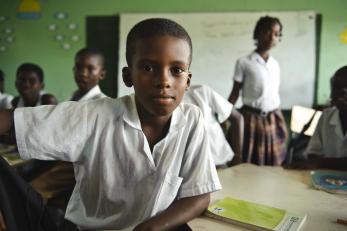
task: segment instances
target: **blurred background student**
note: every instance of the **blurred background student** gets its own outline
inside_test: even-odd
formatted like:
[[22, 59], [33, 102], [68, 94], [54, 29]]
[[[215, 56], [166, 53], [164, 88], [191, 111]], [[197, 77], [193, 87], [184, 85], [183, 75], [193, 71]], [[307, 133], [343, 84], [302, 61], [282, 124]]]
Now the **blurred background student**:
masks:
[[101, 90], [98, 84], [100, 80], [104, 79], [106, 75], [105, 64], [105, 58], [103, 54], [99, 50], [90, 48], [83, 48], [76, 53], [74, 62], [75, 62], [73, 69], [74, 77], [76, 83], [78, 88], [73, 94], [70, 100], [75, 101], [82, 101], [103, 98], [107, 96], [101, 91]]
[[[199, 107], [203, 114], [205, 125], [211, 146], [212, 157], [217, 167], [226, 167], [240, 162], [241, 152], [242, 152], [243, 132], [243, 119], [241, 114], [237, 111], [233, 109], [233, 105], [211, 88], [205, 85], [191, 85], [184, 95], [183, 102], [193, 104]], [[227, 122], [228, 119], [230, 121], [231, 125], [225, 135], [223, 131], [223, 123]]]
[[12, 100], [12, 104], [13, 108], [22, 107], [32, 107], [42, 105], [54, 105], [58, 102], [54, 95], [43, 92], [44, 86], [44, 73], [42, 69], [39, 65], [32, 63], [22, 63], [18, 68], [16, 72], [16, 82], [15, 84], [18, 91], [19, 95]]
[[243, 162], [249, 162], [261, 165], [281, 165], [285, 158], [286, 152], [286, 145], [287, 131], [285, 121], [280, 108], [279, 83], [280, 85], [280, 68], [278, 63], [270, 54], [270, 50], [277, 45], [282, 34], [282, 25], [279, 19], [268, 16], [260, 18], [256, 24], [253, 35], [256, 45], [256, 49], [248, 55], [237, 60], [235, 68], [233, 88], [228, 100], [233, 104], [238, 100], [240, 91], [242, 91], [242, 96], [243, 106], [240, 110], [244, 118], [245, 123], [243, 153]]
[[331, 100], [332, 106], [324, 110], [313, 135], [310, 140], [305, 153], [307, 160], [295, 162], [287, 166], [288, 168], [309, 169], [326, 168], [347, 170], [347, 65], [337, 70], [331, 80]]
[[11, 102], [13, 98], [14, 97], [10, 95], [5, 93], [4, 91], [5, 83], [5, 76], [4, 72], [0, 69], [0, 109], [8, 109], [12, 107]]

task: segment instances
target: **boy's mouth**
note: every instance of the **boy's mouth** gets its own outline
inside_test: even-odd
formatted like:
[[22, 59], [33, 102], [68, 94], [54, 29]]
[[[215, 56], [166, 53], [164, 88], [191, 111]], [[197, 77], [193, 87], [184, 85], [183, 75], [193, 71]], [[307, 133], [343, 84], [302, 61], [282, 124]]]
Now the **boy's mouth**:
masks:
[[159, 104], [168, 104], [172, 103], [175, 99], [175, 97], [170, 95], [158, 95], [153, 97], [154, 102], [158, 103]]

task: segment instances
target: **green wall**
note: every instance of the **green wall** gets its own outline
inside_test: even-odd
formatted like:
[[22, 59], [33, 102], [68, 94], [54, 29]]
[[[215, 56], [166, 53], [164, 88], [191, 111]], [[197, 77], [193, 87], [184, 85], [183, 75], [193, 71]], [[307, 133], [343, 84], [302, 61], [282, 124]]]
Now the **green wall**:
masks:
[[[322, 104], [329, 99], [329, 79], [336, 69], [343, 65], [347, 64], [347, 44], [340, 43], [340, 34], [347, 29], [347, 0], [341, 0], [251, 0], [179, 0], [173, 1], [151, 0], [100, 0], [96, 1], [86, 0], [61, 0], [57, 1], [47, 0], [38, 1], [41, 7], [39, 19], [19, 19], [17, 15], [20, 4], [35, 2], [34, 0], [0, 0], [0, 67], [6, 74], [6, 90], [13, 95], [17, 94], [14, 84], [15, 72], [17, 66], [23, 62], [32, 62], [40, 64], [45, 70], [46, 91], [55, 94], [60, 101], [66, 99], [75, 88], [72, 72], [73, 54], [85, 44], [85, 16], [115, 15], [124, 12], [217, 12], [240, 11], [283, 11], [312, 10], [322, 15], [322, 23], [319, 48], [317, 103]], [[66, 50], [62, 48], [62, 42], [55, 39], [56, 34], [64, 35], [64, 42], [69, 43], [71, 47]], [[58, 19], [54, 16], [59, 12], [67, 13], [67, 19]], [[49, 31], [48, 26], [54, 23], [58, 28], [54, 31]], [[74, 30], [67, 28], [71, 23], [78, 26]], [[71, 40], [71, 36], [79, 37], [78, 41]], [[13, 42], [7, 42], [8, 37], [12, 37]], [[304, 51], [297, 55], [305, 55]], [[4, 46], [7, 51], [1, 51]], [[12, 30], [6, 32], [7, 27]]]

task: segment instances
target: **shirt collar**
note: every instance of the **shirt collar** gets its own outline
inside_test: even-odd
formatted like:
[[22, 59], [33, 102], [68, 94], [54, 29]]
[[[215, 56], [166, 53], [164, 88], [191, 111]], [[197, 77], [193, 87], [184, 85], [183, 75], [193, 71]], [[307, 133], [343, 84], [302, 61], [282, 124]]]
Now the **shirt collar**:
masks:
[[260, 63], [265, 65], [270, 62], [271, 62], [272, 57], [273, 56], [269, 55], [267, 62], [255, 51], [253, 51], [250, 55], [250, 59], [253, 60], [254, 60]]
[[[135, 96], [136, 95], [133, 94], [129, 95], [129, 99], [126, 104], [127, 111], [126, 109], [123, 116], [124, 121], [127, 123], [132, 127], [139, 130], [142, 130], [141, 125], [136, 106], [135, 100]], [[170, 126], [169, 131], [169, 133], [177, 130], [184, 126], [187, 122], [187, 120], [184, 115], [182, 102], [174, 111], [172, 114]]]
[[100, 89], [99, 85], [97, 85], [95, 86], [88, 91], [79, 101], [81, 101], [88, 100], [101, 93], [101, 89]]

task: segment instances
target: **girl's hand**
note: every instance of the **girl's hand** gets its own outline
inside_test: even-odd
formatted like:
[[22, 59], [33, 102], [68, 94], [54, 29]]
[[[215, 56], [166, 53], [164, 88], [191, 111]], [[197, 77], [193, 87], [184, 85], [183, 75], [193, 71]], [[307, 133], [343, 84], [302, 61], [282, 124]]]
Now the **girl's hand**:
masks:
[[3, 217], [1, 210], [0, 213], [0, 231], [5, 231], [6, 229], [5, 221]]

